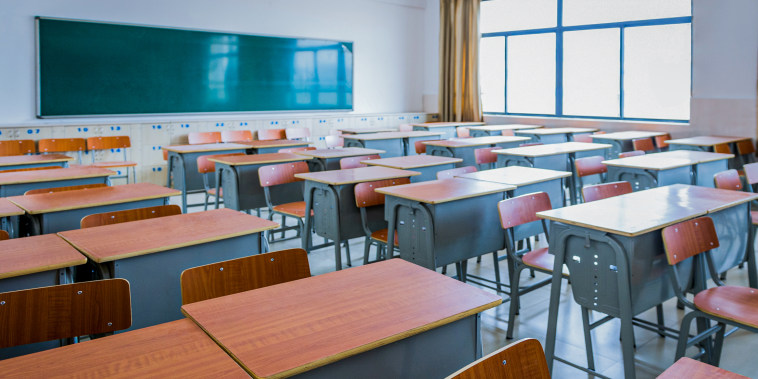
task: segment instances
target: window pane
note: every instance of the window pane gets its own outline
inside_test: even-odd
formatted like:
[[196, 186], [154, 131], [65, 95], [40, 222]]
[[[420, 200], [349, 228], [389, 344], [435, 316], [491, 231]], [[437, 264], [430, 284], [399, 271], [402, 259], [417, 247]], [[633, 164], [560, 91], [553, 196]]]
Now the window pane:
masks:
[[691, 16], [691, 0], [563, 0], [563, 26], [604, 23], [650, 19], [676, 17]]
[[482, 33], [530, 29], [551, 27], [555, 27], [557, 23], [557, 4], [556, 0], [490, 0], [492, 1], [482, 1], [480, 11], [480, 32]]
[[492, 37], [488, 38], [482, 38], [480, 42], [480, 68], [479, 72], [483, 112], [505, 112], [504, 86], [505, 82], [505, 60], [504, 41], [505, 37]]
[[620, 69], [620, 50], [619, 29], [593, 30], [569, 32], [564, 33], [563, 96], [563, 114], [569, 115], [619, 117]]
[[547, 33], [543, 34], [514, 36], [507, 38], [507, 112], [512, 113], [555, 114], [555, 73], [556, 69], [555, 46], [555, 33]]
[[690, 112], [691, 48], [691, 24], [672, 25], [625, 28], [624, 91], [624, 117], [688, 120]]

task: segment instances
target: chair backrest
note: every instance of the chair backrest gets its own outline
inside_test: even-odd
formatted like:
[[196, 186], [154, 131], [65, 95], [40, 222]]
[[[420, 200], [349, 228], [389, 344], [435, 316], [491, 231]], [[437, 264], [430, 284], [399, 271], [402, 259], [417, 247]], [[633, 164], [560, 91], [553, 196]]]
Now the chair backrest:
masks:
[[381, 155], [368, 155], [364, 156], [360, 156], [348, 157], [340, 159], [339, 164], [341, 169], [349, 169], [362, 167], [366, 167], [368, 165], [360, 163], [361, 162], [367, 160], [381, 159]]
[[95, 188], [107, 187], [107, 184], [103, 183], [93, 183], [91, 184], [87, 184], [70, 186], [50, 188], [46, 188], [27, 190], [23, 195], [28, 195], [50, 193], [63, 192], [67, 191], [76, 190], [81, 190]]
[[608, 132], [604, 131], [597, 131], [592, 134], [594, 135], [598, 135], [605, 134]]
[[751, 185], [758, 183], [758, 163], [749, 163], [743, 165], [743, 168], [745, 175], [747, 183]]
[[311, 146], [307, 146], [305, 147], [300, 147], [288, 148], [280, 149], [279, 148], [278, 153], [291, 153], [299, 151], [302, 151], [315, 150], [318, 148]]
[[40, 153], [46, 152], [50, 153], [59, 152], [67, 152], [82, 151], [86, 150], [86, 140], [83, 138], [57, 138], [55, 139], [40, 139], [38, 142], [38, 149]]
[[324, 137], [324, 140], [327, 148], [331, 148], [340, 147], [344, 145], [344, 139], [338, 135], [328, 135]]
[[662, 231], [664, 246], [667, 259], [670, 265], [675, 265], [680, 262], [691, 257], [706, 251], [719, 247], [719, 242], [712, 219], [706, 216], [690, 220], [666, 227]]
[[129, 136], [106, 136], [104, 137], [93, 137], [87, 138], [87, 150], [104, 150], [109, 149], [130, 148], [130, 140]]
[[169, 205], [164, 205], [133, 209], [100, 213], [87, 215], [80, 222], [80, 227], [85, 228], [122, 223], [127, 222], [142, 220], [181, 214], [181, 209], [178, 205], [173, 204]]
[[354, 190], [356, 205], [359, 208], [374, 206], [384, 204], [385, 200], [385, 195], [380, 193], [375, 192], [375, 189], [385, 187], [398, 185], [409, 184], [411, 179], [407, 178], [398, 178], [396, 179], [391, 179], [360, 183], [355, 185]]
[[655, 149], [654, 143], [652, 138], [640, 138], [638, 139], [634, 139], [633, 138], [632, 143], [634, 150], [641, 150], [646, 152], [649, 151], [654, 151]]
[[253, 141], [253, 133], [249, 130], [225, 130], [227, 131], [222, 131], [220, 137], [222, 142], [226, 143], [233, 142], [244, 142]]
[[543, 143], [536, 142], [534, 143], [525, 143], [519, 144], [519, 147], [523, 147], [534, 146], [543, 145]]
[[32, 154], [36, 152], [35, 144], [33, 140], [5, 140], [0, 142], [0, 156], [8, 156], [17, 155]]
[[480, 165], [485, 164], [495, 163], [497, 160], [497, 154], [493, 153], [494, 150], [503, 149], [500, 147], [489, 147], [485, 148], [474, 149], [475, 160], [476, 164]]
[[714, 152], [718, 153], [727, 154], [732, 154], [731, 148], [730, 148], [729, 144], [725, 143], [721, 143], [723, 144], [718, 144], [714, 145]]
[[217, 158], [227, 156], [242, 155], [246, 155], [243, 153], [232, 153], [228, 154], [224, 154], [208, 155], [199, 156], [197, 159], [197, 164], [198, 172], [202, 174], [206, 174], [208, 173], [215, 172], [215, 162], [209, 161], [209, 159], [213, 158]]
[[470, 138], [470, 132], [469, 128], [465, 127], [457, 127], [456, 130], [456, 134], [458, 138]]
[[536, 192], [501, 201], [498, 203], [498, 207], [502, 228], [507, 229], [531, 222], [541, 220], [536, 215], [537, 212], [553, 209], [552, 208], [548, 194], [544, 192]]
[[744, 140], [742, 141], [738, 141], [736, 144], [737, 150], [739, 155], [754, 154], [755, 154], [756, 150], [755, 146], [752, 141], [753, 140]]
[[10, 236], [8, 232], [4, 230], [0, 230], [0, 240], [6, 240], [10, 239]]
[[458, 175], [475, 172], [478, 170], [475, 166], [465, 166], [451, 169], [443, 170], [437, 172], [436, 177], [439, 180], [452, 178]]
[[572, 136], [574, 142], [590, 143], [594, 142], [590, 134], [576, 134]]
[[446, 378], [449, 379], [545, 379], [550, 379], [550, 374], [542, 347], [538, 340], [529, 338], [520, 340], [483, 357]]
[[5, 173], [13, 172], [28, 171], [44, 170], [59, 169], [64, 168], [60, 166], [43, 166], [41, 167], [32, 167], [13, 169], [0, 170], [0, 172]]
[[515, 136], [515, 134], [514, 130], [510, 130], [506, 129], [508, 130], [502, 130], [501, 132], [501, 136]]
[[633, 192], [631, 184], [626, 181], [605, 183], [587, 186], [582, 189], [582, 195], [584, 199], [584, 202], [589, 202], [603, 199], [624, 194], [632, 193]]
[[607, 166], [602, 163], [605, 159], [603, 156], [589, 156], [591, 157], [577, 158], [575, 161], [575, 166], [577, 175], [581, 177], [598, 174], [602, 174], [607, 172]]
[[404, 132], [407, 131], [413, 131], [413, 126], [410, 124], [399, 124], [398, 127], [398, 131]]
[[3, 326], [0, 330], [0, 348], [16, 346], [39, 342], [68, 338], [85, 335], [112, 332], [125, 329], [131, 326], [131, 312], [129, 282], [123, 279], [109, 279], [105, 280], [92, 281], [0, 293], [0, 320], [3, 320]]
[[285, 135], [286, 139], [297, 140], [307, 140], [311, 137], [310, 128], [289, 128], [285, 130]]
[[191, 268], [183, 271], [180, 278], [183, 305], [195, 302], [278, 284], [309, 277], [311, 276], [307, 254], [304, 249], [295, 248], [250, 256]]
[[285, 133], [285, 129], [264, 129], [257, 132], [257, 136], [258, 140], [277, 140], [286, 139]]
[[743, 187], [741, 179], [737, 170], [731, 169], [721, 172], [714, 175], [714, 184], [716, 188], [722, 189], [742, 191]]
[[221, 132], [216, 131], [212, 132], [190, 132], [188, 135], [188, 143], [192, 145], [197, 144], [205, 144], [218, 143], [222, 142]]
[[656, 136], [654, 137], [654, 141], [657, 148], [660, 149], [667, 148], [669, 145], [665, 141], [671, 140], [671, 135], [668, 133], [664, 133], [666, 134]]
[[645, 155], [645, 151], [639, 150], [634, 150], [630, 151], [624, 152], [619, 153], [618, 157], [621, 158], [622, 158]]
[[425, 154], [426, 152], [426, 144], [423, 143], [427, 140], [421, 141], [420, 140], [414, 142], [414, 146], [416, 154]]
[[294, 176], [296, 174], [310, 172], [306, 162], [300, 161], [298, 162], [292, 162], [274, 165], [261, 166], [258, 170], [259, 179], [261, 187], [267, 187], [302, 181]]

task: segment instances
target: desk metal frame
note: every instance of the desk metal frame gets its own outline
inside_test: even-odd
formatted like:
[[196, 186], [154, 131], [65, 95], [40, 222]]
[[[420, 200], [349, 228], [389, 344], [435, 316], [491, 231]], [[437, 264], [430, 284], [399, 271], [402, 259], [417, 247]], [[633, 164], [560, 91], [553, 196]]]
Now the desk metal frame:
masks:
[[652, 170], [648, 169], [608, 165], [608, 181], [626, 181], [630, 182], [635, 190], [639, 190], [674, 184], [689, 184], [714, 188], [713, 176], [717, 173], [727, 170], [728, 166], [728, 159], [699, 163], [662, 170]]
[[[182, 152], [168, 151], [167, 188], [174, 188], [182, 191], [181, 197], [182, 201], [182, 209], [186, 213], [188, 209], [187, 198], [188, 193], [204, 192], [204, 186], [202, 176], [198, 171], [197, 164], [197, 158], [204, 155], [228, 154], [239, 153], [244, 153], [249, 149], [243, 148], [230, 150], [211, 150], [196, 152]], [[201, 203], [196, 204], [191, 204], [188, 206], [204, 205]]]
[[80, 178], [68, 178], [56, 179], [48, 181], [34, 182], [29, 182], [0, 185], [0, 197], [6, 197], [23, 195], [26, 191], [34, 189], [54, 188], [90, 184], [108, 184], [110, 176], [106, 175], [101, 176]]

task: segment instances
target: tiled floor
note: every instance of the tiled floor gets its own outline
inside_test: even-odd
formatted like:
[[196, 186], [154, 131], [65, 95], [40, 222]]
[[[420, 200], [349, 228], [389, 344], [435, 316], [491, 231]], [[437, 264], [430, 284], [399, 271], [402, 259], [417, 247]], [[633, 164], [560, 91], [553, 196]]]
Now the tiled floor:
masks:
[[[564, 283], [560, 311], [556, 355], [580, 365], [586, 365], [586, 360], [580, 310], [573, 300], [569, 286]], [[654, 378], [673, 363], [676, 340], [658, 337], [657, 333], [635, 328], [636, 350], [635, 358], [637, 379]], [[758, 378], [758, 335], [741, 330], [726, 338], [720, 366], [731, 371], [753, 378]], [[548, 314], [550, 290], [547, 285], [523, 297], [522, 304], [515, 328], [514, 341], [523, 338], [535, 338], [544, 344]], [[619, 335], [620, 322], [613, 320], [593, 330], [592, 335], [596, 368], [601, 374], [614, 378], [623, 378], [623, 368]], [[483, 348], [485, 355], [511, 342], [505, 339], [508, 314], [508, 303], [482, 313], [482, 334]], [[317, 275], [335, 270], [333, 247], [313, 251], [309, 256], [312, 275]], [[591, 378], [595, 377], [556, 361], [553, 370], [553, 378]], [[469, 263], [469, 272], [494, 279], [493, 262], [488, 255], [478, 264], [472, 259]], [[671, 300], [664, 304], [664, 312], [667, 326], [677, 328], [685, 311], [677, 309], [675, 301]], [[361, 265], [363, 261], [363, 238], [351, 240], [350, 246], [352, 265]], [[747, 285], [747, 274], [745, 269], [734, 269], [729, 272], [727, 284]], [[272, 244], [271, 250], [300, 247], [300, 241], [296, 239]], [[655, 311], [651, 309], [640, 317], [649, 320], [655, 320]], [[536, 279], [531, 279], [525, 270], [521, 283], [544, 278], [539, 272]], [[191, 202], [202, 201], [198, 195], [191, 195]], [[501, 272], [506, 273], [506, 262], [501, 262]], [[193, 207], [190, 211], [200, 211], [203, 207]], [[454, 273], [454, 267], [450, 266], [448, 274]], [[594, 314], [594, 319], [601, 318], [601, 314]], [[171, 203], [178, 203], [178, 198], [173, 198]], [[694, 355], [693, 348], [687, 352]], [[345, 258], [343, 248], [343, 263]]]

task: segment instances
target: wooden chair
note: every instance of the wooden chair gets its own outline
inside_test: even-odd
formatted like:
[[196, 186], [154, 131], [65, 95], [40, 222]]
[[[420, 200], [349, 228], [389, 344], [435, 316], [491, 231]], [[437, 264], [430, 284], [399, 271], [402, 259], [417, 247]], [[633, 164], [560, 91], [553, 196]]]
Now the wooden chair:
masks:
[[223, 199], [223, 188], [220, 188], [220, 193], [217, 195], [215, 185], [211, 187], [211, 179], [215, 180], [214, 173], [215, 175], [215, 163], [208, 160], [211, 158], [217, 158], [226, 156], [245, 155], [244, 153], [232, 153], [230, 154], [202, 155], [197, 158], [197, 164], [198, 172], [202, 175], [205, 194], [204, 206], [204, 210], [207, 210], [210, 197], [219, 197], [219, 199]]
[[[92, 166], [103, 168], [118, 168], [125, 167], [127, 172], [123, 175], [113, 176], [108, 178], [109, 183], [111, 178], [126, 178], [127, 185], [129, 182], [129, 168], [131, 167], [133, 176], [132, 181], [136, 183], [136, 169], [137, 163], [132, 161], [128, 161], [127, 150], [131, 145], [129, 136], [110, 136], [108, 137], [91, 137], [87, 139], [87, 148], [90, 152], [92, 159]], [[94, 152], [98, 150], [109, 150], [112, 152], [123, 152], [123, 161], [102, 161], [96, 162]]]
[[12, 169], [0, 170], [0, 172], [5, 173], [13, 172], [32, 171], [43, 170], [60, 169], [64, 167], [58, 166], [44, 166], [42, 167], [32, 167], [22, 168]]
[[489, 169], [494, 168], [494, 166], [497, 161], [497, 154], [492, 152], [502, 148], [497, 146], [495, 147], [480, 148], [474, 150], [475, 161], [479, 169]]
[[606, 181], [607, 167], [603, 162], [606, 159], [602, 156], [591, 156], [589, 157], [579, 158], [575, 159], [575, 168], [578, 182], [577, 189], [581, 191], [584, 186], [584, 178], [588, 176], [597, 175], [601, 183]]
[[133, 209], [100, 213], [87, 215], [80, 222], [80, 228], [86, 228], [142, 220], [181, 214], [181, 208], [177, 205], [172, 204], [170, 205], [164, 205]]
[[671, 135], [668, 133], [664, 133], [666, 134], [655, 136], [654, 138], [655, 146], [657, 147], [658, 151], [667, 151], [669, 148], [669, 144], [665, 141], [671, 140]]
[[619, 181], [617, 182], [603, 183], [601, 184], [593, 185], [582, 188], [582, 196], [585, 203], [599, 200], [624, 194], [633, 193], [631, 183], [624, 181]]
[[304, 151], [315, 150], [318, 148], [311, 146], [306, 146], [304, 147], [300, 147], [288, 148], [280, 149], [279, 148], [278, 153], [293, 153], [299, 151]]
[[590, 134], [581, 134], [573, 135], [573, 142], [591, 143], [594, 141], [593, 140]]
[[82, 190], [94, 188], [98, 188], [107, 187], [107, 184], [103, 183], [92, 183], [94, 184], [89, 184], [70, 186], [51, 188], [34, 189], [26, 191], [23, 195], [28, 195], [48, 193], [52, 193], [68, 191], [75, 190]]
[[296, 140], [309, 141], [311, 136], [310, 129], [308, 128], [289, 128], [285, 130], [285, 135], [286, 139], [291, 140]]
[[199, 144], [207, 144], [218, 143], [222, 142], [221, 132], [215, 131], [211, 132], [190, 132], [188, 135], [188, 143], [192, 145]]
[[721, 143], [723, 144], [718, 144], [714, 145], [714, 152], [718, 153], [727, 154], [732, 154], [731, 148], [730, 148], [729, 144], [725, 143]]
[[437, 180], [448, 179], [452, 178], [458, 175], [475, 172], [478, 170], [475, 166], [465, 166], [451, 169], [438, 171], [436, 175]]
[[[268, 220], [272, 220], [274, 214], [279, 214], [283, 220], [280, 230], [283, 238], [286, 231], [293, 228], [286, 227], [286, 218], [294, 218], [297, 222], [297, 236], [301, 236], [302, 233], [306, 233], [304, 221], [306, 205], [305, 201], [285, 202], [279, 200], [277, 194], [281, 192], [272, 190], [273, 187], [291, 185], [295, 183], [299, 184], [299, 193], [303, 194], [302, 179], [296, 178], [296, 174], [310, 172], [307, 163], [301, 161], [280, 164], [263, 166], [258, 169], [259, 181], [264, 190], [265, 197], [269, 212]], [[269, 240], [273, 240], [273, 232], [268, 234]], [[306, 251], [310, 251], [309, 247]]]
[[684, 378], [691, 379], [749, 379], [749, 378], [690, 358], [682, 357], [657, 377], [657, 379], [680, 379]]
[[3, 326], [0, 330], [0, 348], [4, 348], [60, 339], [66, 339], [84, 335], [92, 335], [113, 332], [131, 327], [131, 309], [129, 283], [123, 279], [102, 280], [29, 289], [10, 292], [0, 293], [0, 320], [3, 320]]
[[632, 141], [633, 149], [635, 150], [639, 150], [647, 152], [652, 152], [656, 151], [656, 149], [653, 142], [653, 139], [648, 137], [649, 138], [645, 138], [633, 139]]
[[[679, 301], [692, 310], [682, 318], [675, 360], [684, 356], [687, 347], [703, 342], [707, 344], [705, 354], [711, 353], [708, 359], [709, 363], [718, 366], [726, 327], [729, 324], [758, 334], [758, 291], [749, 287], [727, 286], [720, 280], [711, 253], [712, 249], [719, 247], [719, 242], [713, 222], [710, 217], [701, 217], [663, 228], [662, 233], [666, 256], [669, 266], [667, 273]], [[679, 275], [679, 265], [685, 265], [689, 268], [694, 264], [694, 272], [703, 272], [707, 269], [716, 287], [708, 288], [705, 279], [695, 283], [693, 288], [695, 295], [691, 302], [686, 298], [684, 292], [690, 288], [690, 281], [681, 281]], [[718, 325], [693, 337], [689, 335], [692, 319], [703, 318], [715, 321]], [[704, 253], [706, 259], [690, 260], [688, 259]], [[712, 347], [710, 341], [712, 334], [716, 334]], [[680, 283], [686, 283], [685, 288], [681, 287]]]
[[756, 192], [755, 184], [758, 184], [758, 163], [750, 163], [743, 165], [743, 169], [745, 176], [746, 182], [751, 192]]
[[220, 138], [221, 142], [227, 143], [242, 142], [246, 142], [253, 141], [253, 133], [249, 130], [228, 130], [220, 132]]
[[258, 131], [257, 136], [258, 140], [279, 140], [286, 139], [285, 130], [283, 129], [264, 129]]
[[392, 179], [359, 183], [355, 185], [354, 190], [356, 205], [360, 210], [363, 229], [366, 236], [364, 250], [364, 265], [369, 263], [370, 246], [376, 244], [377, 248], [376, 255], [378, 261], [392, 257], [394, 249], [398, 244], [398, 238], [396, 233], [391, 251], [387, 254], [388, 229], [371, 230], [368, 224], [368, 215], [367, 208], [374, 207], [384, 207], [385, 199], [385, 195], [375, 192], [376, 188], [407, 184], [411, 183], [409, 178]]
[[0, 240], [6, 240], [10, 239], [10, 236], [8, 232], [4, 230], [0, 230]]
[[752, 163], [756, 162], [756, 149], [754, 144], [752, 140], [745, 140], [736, 142], [737, 151], [743, 163]]
[[59, 139], [40, 139], [38, 142], [38, 149], [40, 153], [59, 153], [76, 152], [77, 154], [78, 164], [82, 165], [82, 152], [86, 150], [86, 140], [83, 138], [65, 138]]
[[265, 287], [300, 279], [307, 278], [311, 276], [307, 253], [302, 248], [291, 249], [271, 252], [195, 267], [183, 271], [180, 278], [182, 297], [182, 303], [187, 304]]
[[359, 156], [349, 157], [343, 158], [339, 160], [340, 169], [349, 169], [362, 167], [366, 167], [367, 165], [360, 162], [368, 160], [381, 159], [381, 155], [374, 155]]
[[36, 153], [35, 144], [33, 140], [0, 140], [0, 156], [24, 155], [28, 154], [32, 154]]
[[634, 150], [630, 151], [624, 152], [619, 153], [618, 157], [621, 158], [622, 158], [645, 155], [645, 151], [639, 150]]
[[739, 191], [743, 191], [743, 184], [737, 170], [731, 169], [721, 172], [714, 175], [714, 184], [716, 188], [723, 189]]
[[344, 139], [338, 135], [328, 135], [324, 137], [324, 140], [327, 148], [335, 148], [344, 146]]
[[520, 340], [498, 350], [474, 362], [451, 375], [446, 379], [550, 379], [550, 375], [542, 346], [537, 339], [528, 338]]
[[426, 141], [430, 141], [428, 140], [425, 140], [421, 141], [416, 141], [414, 142], [414, 146], [416, 154], [425, 154], [426, 152], [426, 144], [423, 143]]
[[456, 131], [457, 138], [471, 138], [469, 128], [465, 127], [458, 127], [457, 126]]

